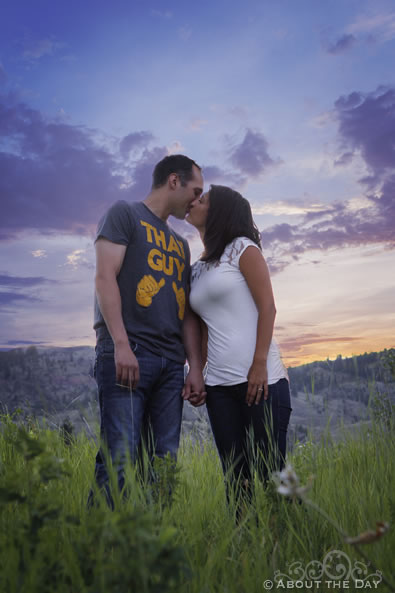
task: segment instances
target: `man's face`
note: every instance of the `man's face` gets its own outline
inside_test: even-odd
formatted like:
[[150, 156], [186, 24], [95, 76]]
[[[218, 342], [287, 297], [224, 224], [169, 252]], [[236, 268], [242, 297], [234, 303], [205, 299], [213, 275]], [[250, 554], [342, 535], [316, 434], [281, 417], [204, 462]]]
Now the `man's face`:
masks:
[[184, 219], [189, 210], [192, 203], [195, 200], [203, 193], [203, 177], [200, 170], [193, 164], [193, 177], [185, 186], [181, 185], [181, 181], [180, 179], [174, 202], [173, 216], [180, 219]]

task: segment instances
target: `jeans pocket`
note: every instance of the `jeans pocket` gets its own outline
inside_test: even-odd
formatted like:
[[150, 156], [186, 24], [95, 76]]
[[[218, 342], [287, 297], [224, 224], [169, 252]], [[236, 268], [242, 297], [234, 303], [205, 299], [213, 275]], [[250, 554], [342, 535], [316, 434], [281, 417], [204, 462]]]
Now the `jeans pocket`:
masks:
[[97, 345], [96, 349], [97, 353], [97, 357], [99, 357], [110, 358], [110, 357], [114, 358], [114, 345], [112, 339], [107, 339], [107, 338], [98, 342]]
[[136, 353], [138, 348], [138, 344], [135, 342], [129, 339], [129, 344], [133, 353]]
[[[112, 339], [103, 339], [97, 343], [96, 349], [96, 353], [101, 356], [108, 357], [114, 357], [115, 348]], [[130, 339], [129, 344], [132, 351], [134, 354], [138, 348], [138, 344]]]

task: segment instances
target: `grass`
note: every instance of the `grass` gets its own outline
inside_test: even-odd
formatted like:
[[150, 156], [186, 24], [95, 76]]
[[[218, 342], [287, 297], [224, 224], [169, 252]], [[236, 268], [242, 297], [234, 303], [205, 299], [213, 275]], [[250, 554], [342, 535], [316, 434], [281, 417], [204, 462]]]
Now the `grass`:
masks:
[[[69, 442], [61, 432], [40, 427], [32, 422], [25, 427], [9, 415], [0, 417], [0, 593], [111, 593], [175, 591], [182, 593], [251, 593], [264, 591], [264, 581], [273, 580], [276, 572], [291, 575], [294, 560], [301, 563], [292, 578], [312, 576], [307, 571], [336, 550], [344, 554], [331, 568], [332, 572], [357, 568], [358, 550], [346, 543], [336, 528], [307, 504], [298, 504], [278, 494], [273, 483], [265, 489], [256, 479], [254, 504], [245, 511], [242, 521], [236, 524], [234, 501], [227, 505], [222, 474], [216, 450], [210, 442], [201, 444], [185, 438], [180, 449], [177, 471], [171, 471], [164, 461], [158, 471], [159, 479], [154, 487], [140, 483], [132, 467], [128, 468], [127, 479], [132, 495], [127, 501], [116, 498], [114, 513], [101, 501], [97, 508], [86, 510], [87, 497], [92, 482], [96, 445], [83, 433]], [[395, 524], [395, 427], [393, 417], [384, 421], [377, 421], [352, 436], [344, 433], [342, 441], [334, 443], [328, 432], [320, 443], [295, 446], [289, 460], [303, 485], [314, 474], [310, 498], [351, 537], [374, 528], [378, 520]], [[377, 542], [364, 547], [364, 552], [389, 581], [394, 581], [395, 533], [393, 527]], [[320, 586], [311, 587], [318, 592], [335, 588], [325, 583], [328, 577], [322, 577]], [[348, 591], [360, 590], [349, 577]], [[392, 589], [382, 582], [376, 589], [384, 592]], [[168, 500], [169, 482], [173, 491], [171, 504]], [[279, 583], [273, 590], [286, 588]]]

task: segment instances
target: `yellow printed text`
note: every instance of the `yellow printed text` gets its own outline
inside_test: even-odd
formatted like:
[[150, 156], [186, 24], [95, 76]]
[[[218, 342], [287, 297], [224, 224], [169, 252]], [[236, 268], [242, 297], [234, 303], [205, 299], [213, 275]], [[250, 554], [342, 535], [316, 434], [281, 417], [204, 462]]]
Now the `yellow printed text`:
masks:
[[167, 276], [172, 276], [176, 269], [177, 272], [177, 278], [180, 283], [182, 279], [182, 273], [186, 265], [177, 258], [163, 253], [157, 249], [154, 248], [150, 250], [148, 257], [148, 264], [150, 268], [156, 271], [163, 271]]
[[147, 221], [140, 220], [140, 224], [146, 229], [147, 242], [151, 243], [155, 242], [156, 247], [161, 247], [164, 251], [177, 253], [181, 257], [185, 260], [185, 256], [184, 247], [182, 241], [177, 240], [171, 234], [168, 245], [166, 243], [166, 239], [165, 234], [163, 230], [158, 231], [154, 226], [146, 222]]

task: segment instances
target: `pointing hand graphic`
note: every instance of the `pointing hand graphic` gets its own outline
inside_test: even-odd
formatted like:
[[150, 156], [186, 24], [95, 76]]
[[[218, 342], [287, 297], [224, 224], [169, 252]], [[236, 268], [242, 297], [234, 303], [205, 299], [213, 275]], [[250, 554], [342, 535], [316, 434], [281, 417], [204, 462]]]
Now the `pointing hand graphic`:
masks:
[[176, 283], [174, 282], [173, 281], [172, 286], [173, 290], [176, 296], [176, 300], [178, 304], [179, 307], [178, 316], [180, 320], [183, 320], [184, 316], [185, 308], [185, 292], [183, 288], [178, 289]]
[[145, 307], [149, 307], [152, 303], [152, 299], [159, 291], [165, 284], [165, 280], [162, 278], [158, 283], [152, 275], [145, 275], [139, 282], [137, 287], [136, 296], [136, 300], [138, 304]]

